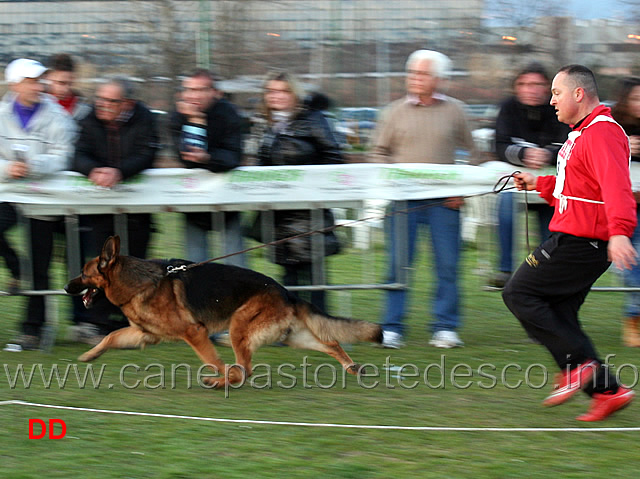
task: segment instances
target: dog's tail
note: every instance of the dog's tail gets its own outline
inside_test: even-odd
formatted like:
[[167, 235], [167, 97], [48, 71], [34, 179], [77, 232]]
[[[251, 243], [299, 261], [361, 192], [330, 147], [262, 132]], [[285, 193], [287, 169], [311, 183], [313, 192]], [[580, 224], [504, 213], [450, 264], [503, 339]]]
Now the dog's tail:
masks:
[[324, 314], [319, 310], [308, 304], [299, 304], [298, 307], [302, 317], [305, 321], [308, 327], [321, 341], [326, 342], [336, 341], [340, 343], [373, 342], [378, 344], [382, 342], [382, 328], [377, 324], [366, 321], [332, 316]]

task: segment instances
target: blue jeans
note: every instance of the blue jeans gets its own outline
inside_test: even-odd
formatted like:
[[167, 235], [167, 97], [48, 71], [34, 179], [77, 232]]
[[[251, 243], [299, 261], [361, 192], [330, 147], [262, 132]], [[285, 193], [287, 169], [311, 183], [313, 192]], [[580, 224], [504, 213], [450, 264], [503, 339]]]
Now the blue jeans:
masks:
[[[460, 323], [459, 310], [458, 268], [460, 252], [460, 211], [441, 206], [442, 199], [434, 200], [415, 200], [406, 202], [407, 209], [423, 206], [423, 208], [406, 214], [408, 226], [408, 244], [401, 243], [395, 230], [395, 225], [399, 217], [393, 214], [387, 222], [390, 248], [390, 268], [388, 278], [390, 282], [396, 282], [398, 278], [396, 269], [397, 255], [403, 248], [407, 247], [408, 267], [412, 265], [415, 255], [418, 228], [420, 224], [429, 225], [437, 279], [436, 293], [433, 302], [433, 315], [436, 319], [431, 325], [431, 332], [457, 329]], [[384, 330], [403, 334], [405, 329], [403, 322], [405, 314], [408, 290], [389, 290], [387, 294], [386, 308], [382, 326]], [[392, 212], [402, 208], [402, 203], [393, 203]]]
[[[636, 317], [640, 316], [640, 292], [629, 292], [625, 298], [625, 313], [627, 317]], [[635, 265], [629, 270], [625, 269], [623, 273], [624, 283], [626, 287], [640, 287], [640, 265]], [[636, 251], [640, 251], [640, 209], [637, 211], [638, 223], [631, 239], [633, 245]]]
[[[511, 272], [514, 270], [513, 265], [513, 223], [514, 193], [510, 192], [502, 192], [498, 197], [498, 235], [500, 252], [499, 259], [499, 271], [506, 272]], [[549, 225], [555, 209], [547, 204], [535, 204], [529, 204], [529, 210], [537, 212], [540, 235], [540, 244], [550, 236]]]
[[[188, 260], [196, 262], [201, 262], [212, 258], [208, 238], [208, 229], [199, 224], [186, 220], [186, 255]], [[240, 214], [236, 213], [225, 213], [225, 243], [223, 246], [223, 255], [245, 250], [244, 244]], [[248, 268], [246, 254], [242, 254], [229, 257], [224, 259], [225, 264]]]

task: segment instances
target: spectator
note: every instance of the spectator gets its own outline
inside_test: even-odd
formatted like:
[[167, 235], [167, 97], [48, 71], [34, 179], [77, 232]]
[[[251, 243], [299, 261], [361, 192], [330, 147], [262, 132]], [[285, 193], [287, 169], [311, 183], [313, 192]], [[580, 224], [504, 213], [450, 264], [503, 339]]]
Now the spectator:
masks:
[[[502, 103], [496, 122], [496, 151], [500, 160], [522, 167], [537, 169], [550, 165], [555, 165], [557, 152], [566, 138], [570, 129], [557, 120], [554, 109], [549, 103], [550, 79], [544, 68], [536, 62], [528, 65], [516, 75], [513, 84], [514, 94]], [[504, 192], [498, 196], [499, 271], [489, 282], [489, 287], [501, 289], [509, 278], [513, 269], [513, 224], [514, 192]], [[538, 215], [540, 236], [542, 240], [549, 236], [548, 226], [553, 214], [553, 208], [543, 203], [533, 203], [527, 207]]]
[[[52, 55], [49, 61], [49, 68], [45, 74], [44, 79], [47, 93], [53, 96], [74, 121], [74, 130], [78, 129], [77, 123], [91, 111], [91, 105], [78, 93], [73, 89], [75, 78], [75, 64], [70, 55], [63, 53]], [[75, 295], [72, 299], [73, 307], [73, 319], [74, 325], [68, 329], [68, 339], [72, 341], [86, 342], [90, 344], [94, 342], [93, 335], [94, 329], [89, 323], [91, 314], [84, 307], [81, 297]], [[82, 263], [77, 266], [82, 267]]]
[[[46, 68], [37, 61], [22, 58], [12, 61], [5, 69], [5, 79], [9, 85], [9, 92], [4, 96], [0, 105], [0, 174], [4, 182], [26, 178], [36, 178], [68, 168], [73, 147], [74, 127], [70, 118], [57, 103], [43, 93], [44, 89], [41, 78]], [[30, 218], [30, 240], [33, 281], [33, 287], [37, 290], [49, 290], [49, 277], [48, 273], [52, 250], [54, 232], [60, 231], [61, 223], [58, 217]], [[22, 350], [39, 349], [42, 327], [45, 321], [45, 302], [43, 296], [29, 296], [26, 319], [21, 324], [22, 335], [12, 342]], [[12, 205], [3, 202], [0, 213], [2, 233], [15, 222], [16, 214]], [[19, 263], [16, 255], [8, 250], [5, 238], [0, 242], [13, 278], [19, 278]]]
[[[407, 96], [392, 103], [382, 113], [375, 132], [372, 153], [372, 161], [394, 163], [423, 163], [454, 164], [454, 153], [457, 148], [465, 149], [477, 156], [470, 131], [460, 102], [438, 92], [448, 70], [450, 62], [446, 56], [435, 51], [419, 50], [411, 54], [406, 62], [407, 76]], [[430, 345], [442, 348], [458, 347], [464, 345], [457, 333], [460, 323], [458, 279], [458, 269], [460, 250], [460, 209], [464, 202], [462, 197], [452, 197], [423, 200], [407, 201], [406, 206], [413, 211], [406, 215], [408, 226], [408, 245], [400, 244], [396, 234], [396, 219], [393, 214], [390, 219], [389, 282], [398, 282], [396, 263], [400, 249], [408, 248], [409, 263], [413, 263], [418, 227], [422, 224], [429, 224], [438, 284], [433, 311], [435, 322], [430, 326], [433, 333]], [[405, 313], [407, 290], [394, 290], [387, 293], [387, 302], [383, 320], [383, 347], [402, 348], [405, 329], [403, 322]], [[392, 213], [403, 208], [395, 202], [391, 208]]]
[[[257, 162], [263, 166], [327, 164], [343, 163], [343, 158], [338, 145], [325, 118], [321, 112], [306, 108], [303, 103], [303, 94], [297, 82], [291, 74], [281, 71], [275, 71], [267, 74], [263, 87], [263, 111], [261, 116], [256, 119], [251, 137], [257, 146]], [[275, 262], [284, 267], [283, 285], [313, 285], [312, 266], [311, 235], [276, 245]], [[275, 240], [311, 231], [311, 212], [303, 210], [279, 210], [274, 213]], [[325, 290], [311, 291], [310, 295], [299, 294], [322, 311], [327, 311]], [[336, 254], [339, 248], [336, 236], [331, 232], [324, 235], [325, 255]], [[323, 214], [324, 222], [323, 227], [332, 226], [334, 221], [330, 210], [324, 210]]]
[[[158, 147], [158, 139], [153, 115], [147, 107], [135, 98], [132, 84], [124, 78], [111, 78], [97, 88], [93, 110], [80, 122], [80, 132], [73, 161], [73, 169], [86, 176], [91, 183], [98, 187], [112, 188], [144, 170], [152, 167]], [[114, 233], [114, 214], [81, 216], [81, 225], [88, 233], [88, 239], [84, 240], [85, 253], [90, 256], [98, 255], [106, 238]], [[96, 342], [104, 335], [125, 325], [123, 315], [103, 297], [89, 311], [90, 322], [95, 328], [85, 325]], [[145, 259], [152, 227], [151, 214], [127, 214], [127, 226], [129, 254]], [[110, 314], [117, 314], [119, 319], [111, 319]]]
[[[209, 70], [197, 69], [182, 81], [182, 91], [176, 104], [176, 110], [171, 119], [171, 132], [174, 145], [180, 160], [186, 168], [203, 168], [215, 173], [226, 172], [240, 165], [242, 154], [242, 119], [233, 105], [223, 98], [223, 93], [216, 89], [213, 75]], [[197, 262], [209, 259], [208, 231], [212, 229], [211, 213], [186, 213], [186, 239], [188, 259]], [[224, 254], [230, 254], [244, 249], [240, 216], [239, 212], [224, 213], [225, 229]], [[228, 257], [226, 263], [243, 267], [247, 266], [245, 254]]]
[[73, 89], [75, 80], [75, 64], [70, 55], [62, 53], [54, 55], [50, 58], [48, 70], [45, 77], [45, 82], [47, 86], [47, 92], [56, 98], [58, 102], [73, 118], [77, 122], [84, 118], [90, 112], [91, 107], [81, 95]]
[[[629, 77], [622, 80], [618, 101], [612, 109], [612, 116], [624, 129], [629, 138], [631, 157], [631, 162], [640, 162], [640, 77]], [[630, 347], [640, 347], [640, 293], [633, 292], [626, 295], [625, 318], [623, 322], [623, 343]], [[640, 284], [640, 266], [634, 264], [630, 269], [624, 271], [625, 286], [639, 288]], [[631, 240], [636, 251], [640, 251], [640, 226], [636, 226]], [[636, 203], [640, 202], [640, 192], [633, 192]], [[637, 203], [637, 219], [640, 225], [640, 210]]]

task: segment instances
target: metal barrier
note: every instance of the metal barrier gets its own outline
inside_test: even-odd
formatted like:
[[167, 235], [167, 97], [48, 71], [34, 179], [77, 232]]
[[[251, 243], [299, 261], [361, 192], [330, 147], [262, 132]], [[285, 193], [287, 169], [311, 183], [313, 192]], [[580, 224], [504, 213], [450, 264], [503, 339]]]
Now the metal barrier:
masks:
[[[28, 255], [21, 255], [22, 284], [31, 285], [29, 289], [22, 289], [15, 293], [0, 291], [0, 296], [45, 296], [45, 323], [43, 327], [41, 347], [45, 352], [50, 352], [54, 344], [59, 324], [59, 301], [56, 296], [67, 296], [63, 289], [33, 290], [31, 261]], [[312, 250], [312, 276], [311, 285], [286, 286], [290, 291], [310, 291], [323, 290], [327, 291], [403, 289], [408, 287], [407, 282], [397, 283], [384, 283], [328, 284], [326, 280], [324, 249], [324, 234], [315, 234], [311, 236]], [[77, 276], [84, 260], [81, 256], [79, 219], [79, 215], [68, 210], [65, 219], [66, 267], [69, 278]], [[212, 224], [222, 243], [228, 233], [225, 227], [224, 215], [227, 211], [217, 211], [216, 206], [207, 206], [206, 211], [211, 213]], [[121, 249], [125, 255], [128, 249], [127, 226], [127, 213], [120, 213], [115, 216], [114, 230], [121, 238]], [[24, 231], [25, 237], [30, 240], [28, 217], [34, 216], [30, 205], [23, 204], [18, 207], [20, 224]], [[265, 238], [272, 238], [274, 229], [273, 220], [273, 210], [260, 210], [267, 214], [262, 215], [263, 221], [268, 221], [263, 225], [265, 232]], [[310, 210], [312, 229], [322, 229], [322, 209]], [[340, 202], [332, 206], [362, 211], [364, 205], [356, 202]], [[154, 207], [147, 209], [148, 213], [181, 212], [179, 208], [166, 206], [162, 208]], [[110, 207], [107, 211], [99, 207], [87, 208], [93, 214], [114, 214]], [[265, 246], [267, 250], [272, 250], [274, 246]], [[215, 244], [219, 249], [224, 244]], [[189, 212], [194, 211], [189, 207]]]

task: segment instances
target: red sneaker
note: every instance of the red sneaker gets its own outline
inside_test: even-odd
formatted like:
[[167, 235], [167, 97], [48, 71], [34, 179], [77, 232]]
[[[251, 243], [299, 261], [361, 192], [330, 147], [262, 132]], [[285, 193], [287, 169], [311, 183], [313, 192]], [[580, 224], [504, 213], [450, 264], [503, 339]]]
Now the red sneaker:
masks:
[[591, 406], [587, 413], [576, 418], [577, 420], [590, 422], [603, 420], [615, 412], [628, 406], [631, 402], [634, 395], [634, 391], [623, 386], [619, 386], [618, 391], [614, 394], [606, 394], [594, 393]]
[[543, 401], [543, 405], [548, 406], [554, 406], [559, 405], [565, 402], [580, 389], [591, 381], [596, 371], [599, 366], [597, 362], [593, 360], [588, 360], [567, 373], [566, 370], [556, 376], [553, 392]]

